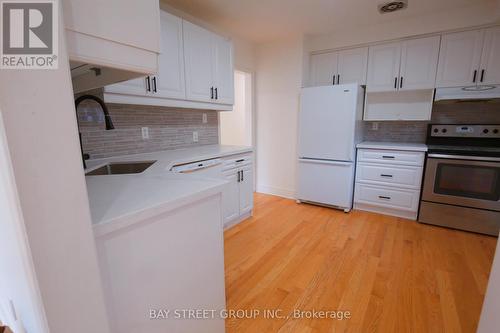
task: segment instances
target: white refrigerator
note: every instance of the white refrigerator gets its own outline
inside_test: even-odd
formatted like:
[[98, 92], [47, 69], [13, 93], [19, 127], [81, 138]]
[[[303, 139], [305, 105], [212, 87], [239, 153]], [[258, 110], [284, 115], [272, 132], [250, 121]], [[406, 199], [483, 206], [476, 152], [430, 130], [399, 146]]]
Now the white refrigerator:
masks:
[[302, 201], [321, 204], [336, 207], [348, 212], [352, 209], [355, 167], [356, 145], [361, 139], [362, 131], [362, 115], [364, 100], [364, 89], [356, 84], [303, 88], [301, 95], [301, 108], [299, 114], [298, 171], [298, 183], [297, 200]]

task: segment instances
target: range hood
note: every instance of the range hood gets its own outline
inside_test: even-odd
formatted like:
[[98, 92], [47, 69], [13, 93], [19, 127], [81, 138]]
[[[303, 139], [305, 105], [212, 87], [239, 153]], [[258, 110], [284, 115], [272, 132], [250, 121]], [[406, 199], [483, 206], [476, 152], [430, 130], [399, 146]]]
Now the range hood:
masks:
[[453, 88], [437, 88], [435, 95], [435, 101], [448, 100], [484, 100], [500, 98], [500, 86], [492, 85], [485, 85], [483, 86], [455, 87]]

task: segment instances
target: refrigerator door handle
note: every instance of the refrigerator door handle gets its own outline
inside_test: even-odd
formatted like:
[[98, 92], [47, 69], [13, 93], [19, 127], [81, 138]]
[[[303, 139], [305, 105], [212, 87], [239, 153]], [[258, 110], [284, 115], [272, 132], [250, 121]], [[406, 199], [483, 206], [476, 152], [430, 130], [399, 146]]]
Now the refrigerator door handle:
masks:
[[353, 162], [341, 161], [323, 160], [317, 159], [303, 158], [299, 158], [299, 162], [311, 163], [316, 164], [325, 164], [329, 165], [346, 166], [350, 166], [354, 163]]

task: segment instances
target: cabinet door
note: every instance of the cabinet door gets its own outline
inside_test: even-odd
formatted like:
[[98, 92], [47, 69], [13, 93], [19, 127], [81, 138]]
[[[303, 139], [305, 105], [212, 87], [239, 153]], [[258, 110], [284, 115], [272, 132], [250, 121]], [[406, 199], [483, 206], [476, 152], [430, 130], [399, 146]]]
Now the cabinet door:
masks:
[[239, 216], [240, 201], [240, 197], [239, 190], [240, 184], [238, 181], [238, 171], [237, 169], [226, 172], [223, 177], [230, 183], [223, 189], [222, 195], [223, 215], [224, 225], [225, 225], [235, 219]]
[[397, 89], [400, 66], [401, 48], [401, 43], [390, 43], [388, 44], [377, 45], [369, 48], [369, 57], [367, 81], [367, 91], [393, 91]]
[[253, 172], [251, 166], [241, 169], [241, 180], [239, 184], [240, 189], [239, 190], [239, 209], [240, 215], [245, 214], [249, 212], [253, 209]]
[[479, 77], [479, 84], [500, 84], [500, 27], [496, 27], [494, 28], [488, 29], [485, 31], [484, 48], [483, 46], [482, 58]]
[[155, 79], [156, 89], [156, 93], [152, 96], [159, 97], [185, 99], [184, 57], [183, 51], [182, 32], [182, 20], [162, 10], [160, 14], [161, 32], [161, 51], [159, 57], [159, 72]]
[[147, 91], [147, 85], [146, 80], [147, 82], [148, 77], [139, 78], [118, 83], [110, 85], [104, 87], [104, 93], [114, 93], [128, 95], [140, 96], [144, 96], [149, 95]]
[[213, 87], [213, 42], [212, 33], [187, 21], [183, 21], [183, 35], [185, 60], [186, 90], [186, 97], [190, 100], [206, 102], [212, 102], [211, 91]]
[[214, 80], [214, 87], [216, 88], [215, 95], [215, 102], [222, 104], [234, 104], [234, 74], [232, 50], [232, 44], [230, 40], [219, 36], [213, 35], [214, 44], [214, 71], [215, 75]]
[[429, 89], [435, 88], [435, 83], [438, 60], [440, 41], [440, 36], [415, 39], [404, 41], [402, 45], [399, 89], [404, 90]]
[[311, 55], [311, 62], [310, 71], [311, 75], [310, 80], [311, 86], [317, 86], [332, 85], [336, 82], [338, 55], [336, 52], [331, 53], [326, 53]]
[[441, 43], [438, 67], [436, 83], [436, 87], [454, 87], [475, 85], [478, 81], [478, 69], [480, 61], [483, 38], [483, 31], [477, 30], [458, 33], [447, 34], [442, 36]]
[[338, 52], [338, 72], [339, 84], [356, 83], [359, 85], [365, 85], [366, 83], [367, 66], [368, 58], [368, 48], [357, 48], [355, 49], [345, 50]]

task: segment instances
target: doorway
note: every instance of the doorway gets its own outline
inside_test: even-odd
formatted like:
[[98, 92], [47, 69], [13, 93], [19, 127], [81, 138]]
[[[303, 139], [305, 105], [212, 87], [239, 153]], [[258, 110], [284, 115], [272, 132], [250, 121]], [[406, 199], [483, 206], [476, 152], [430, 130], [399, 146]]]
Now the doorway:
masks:
[[234, 81], [235, 97], [233, 111], [231, 112], [220, 112], [219, 115], [220, 145], [253, 146], [253, 113], [252, 74], [247, 72], [239, 71], [235, 71], [234, 76]]

